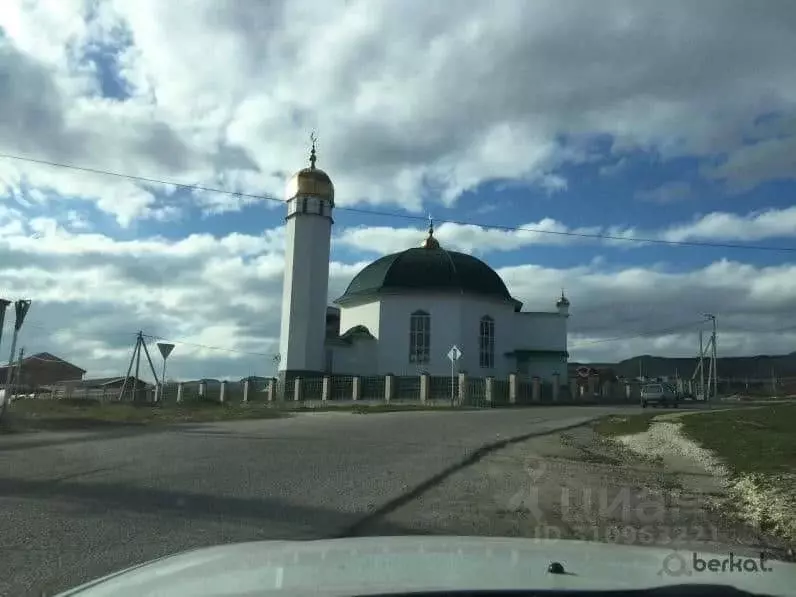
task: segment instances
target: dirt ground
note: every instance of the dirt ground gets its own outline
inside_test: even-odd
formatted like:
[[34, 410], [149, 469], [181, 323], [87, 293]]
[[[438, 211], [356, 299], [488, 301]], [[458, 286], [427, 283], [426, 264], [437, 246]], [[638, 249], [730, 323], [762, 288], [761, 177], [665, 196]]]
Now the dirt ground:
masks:
[[[383, 517], [383, 524], [395, 523], [419, 533], [529, 537], [549, 539], [576, 539], [626, 544], [651, 545], [680, 550], [726, 552], [755, 557], [763, 551], [770, 557], [787, 560], [792, 559], [784, 542], [766, 536], [724, 514], [730, 508], [722, 486], [708, 473], [692, 463], [675, 459], [641, 459], [618, 444], [596, 435], [589, 426], [562, 433], [534, 438], [491, 453], [473, 465], [460, 470], [414, 500]], [[362, 534], [379, 534], [379, 521], [362, 530]]]

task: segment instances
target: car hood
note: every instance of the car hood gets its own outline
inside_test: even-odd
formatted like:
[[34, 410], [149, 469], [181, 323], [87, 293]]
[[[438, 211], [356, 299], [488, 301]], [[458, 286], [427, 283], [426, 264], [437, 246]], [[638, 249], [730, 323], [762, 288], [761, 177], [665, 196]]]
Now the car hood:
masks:
[[[283, 595], [357, 595], [435, 590], [565, 589], [594, 590], [645, 588], [677, 584], [717, 584], [769, 595], [790, 595], [796, 584], [796, 564], [765, 559], [766, 571], [760, 569], [760, 558], [741, 562], [747, 570], [703, 571], [694, 568], [694, 552], [648, 547], [561, 540], [407, 536], [305, 541], [270, 541], [232, 544], [194, 550], [167, 557], [111, 575], [62, 594], [86, 597], [115, 596], [189, 596], [198, 597], [261, 595], [271, 592]], [[697, 552], [701, 561], [728, 561], [730, 553]], [[563, 573], [555, 574], [550, 571], [555, 562], [563, 566]], [[751, 561], [757, 562], [758, 571], [751, 570]], [[734, 555], [734, 566], [738, 566], [738, 555]]]

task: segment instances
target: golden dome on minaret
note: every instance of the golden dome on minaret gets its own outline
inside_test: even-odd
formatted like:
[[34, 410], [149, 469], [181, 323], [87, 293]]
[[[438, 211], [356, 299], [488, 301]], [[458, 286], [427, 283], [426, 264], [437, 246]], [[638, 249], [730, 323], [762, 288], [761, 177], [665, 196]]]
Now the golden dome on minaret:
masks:
[[434, 231], [433, 221], [429, 215], [429, 221], [428, 236], [421, 244], [421, 248], [430, 249], [440, 249], [440, 244], [434, 236], [433, 237]]
[[286, 189], [286, 201], [300, 195], [313, 196], [328, 201], [334, 206], [334, 186], [329, 176], [322, 170], [316, 167], [317, 156], [316, 153], [316, 139], [315, 134], [311, 135], [312, 146], [310, 154], [310, 166], [299, 171], [289, 180]]

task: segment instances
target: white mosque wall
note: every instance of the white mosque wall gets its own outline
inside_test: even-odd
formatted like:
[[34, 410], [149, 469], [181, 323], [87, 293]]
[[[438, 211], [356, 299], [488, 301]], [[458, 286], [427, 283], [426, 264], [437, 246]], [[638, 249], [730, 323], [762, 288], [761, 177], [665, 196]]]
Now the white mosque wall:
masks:
[[[481, 377], [491, 376], [504, 378], [514, 371], [514, 358], [505, 355], [515, 348], [516, 324], [515, 318], [514, 305], [507, 303], [473, 297], [466, 297], [463, 301], [461, 323], [462, 335], [462, 343], [466, 346], [459, 346], [465, 355], [460, 368], [472, 376]], [[480, 363], [480, 327], [481, 319], [486, 316], [492, 317], [494, 324], [494, 368], [481, 368]]]
[[[379, 374], [415, 375], [424, 370], [433, 376], [451, 375], [451, 366], [446, 354], [455, 343], [464, 352], [461, 324], [462, 302], [461, 298], [449, 295], [422, 294], [410, 295], [381, 296], [381, 321], [379, 341]], [[424, 311], [429, 313], [431, 321], [430, 338], [430, 362], [425, 364], [410, 363], [410, 316], [417, 311]]]
[[[334, 348], [333, 371], [343, 374], [354, 372], [364, 375], [416, 375], [423, 370], [434, 376], [446, 376], [451, 374], [451, 363], [446, 355], [454, 344], [461, 350], [462, 356], [457, 364], [458, 370], [472, 376], [505, 378], [516, 369], [516, 359], [505, 355], [516, 349], [566, 351], [566, 318], [554, 313], [516, 313], [512, 304], [471, 296], [438, 295], [424, 293], [416, 295], [383, 295], [380, 301], [341, 309], [341, 333], [357, 325], [365, 325], [377, 339], [377, 343]], [[430, 363], [419, 365], [410, 361], [410, 317], [415, 311], [425, 311], [431, 316], [431, 332]], [[566, 363], [562, 357], [539, 355], [521, 373], [530, 376], [537, 375], [549, 380], [555, 372], [566, 375]], [[480, 322], [485, 315], [494, 319], [494, 368], [480, 367]]]
[[341, 308], [340, 315], [340, 334], [344, 333], [358, 325], [364, 325], [375, 338], [380, 338], [380, 323], [381, 308], [378, 300], [370, 303], [349, 307]]
[[563, 351], [567, 350], [567, 318], [555, 312], [525, 312], [514, 314], [515, 348], [531, 350], [554, 350]]
[[375, 376], [379, 374], [378, 361], [378, 341], [374, 339], [359, 339], [350, 345], [343, 345], [327, 346], [327, 352], [331, 352], [331, 368], [333, 373], [339, 375]]
[[[514, 310], [511, 304], [476, 297], [424, 294], [420, 296], [383, 296], [381, 302], [382, 317], [379, 340], [379, 374], [414, 375], [424, 369], [434, 376], [446, 376], [451, 374], [451, 363], [446, 355], [455, 344], [463, 355], [457, 364], [458, 370], [478, 377], [493, 376], [506, 376], [514, 370], [514, 360], [504, 355], [514, 348]], [[431, 319], [431, 332], [430, 363], [420, 366], [410, 362], [410, 315], [419, 310], [429, 312]], [[479, 351], [480, 321], [483, 316], [491, 316], [495, 324], [495, 367], [487, 369], [481, 368]]]
[[562, 356], [535, 356], [529, 361], [519, 366], [516, 372], [524, 378], [529, 379], [533, 377], [539, 377], [544, 381], [552, 381], [554, 374], [559, 374], [561, 380], [567, 380], [567, 359]]

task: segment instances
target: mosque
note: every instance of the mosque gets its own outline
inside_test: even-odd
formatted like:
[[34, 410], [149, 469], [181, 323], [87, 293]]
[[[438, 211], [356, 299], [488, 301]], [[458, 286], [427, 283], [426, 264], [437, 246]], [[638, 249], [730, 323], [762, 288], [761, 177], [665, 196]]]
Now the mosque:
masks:
[[327, 174], [316, 166], [316, 148], [313, 142], [309, 166], [296, 173], [287, 184], [286, 246], [280, 341], [279, 375], [282, 380], [325, 375], [414, 375], [425, 372], [433, 376], [451, 376], [452, 365], [449, 353], [456, 346], [455, 369], [471, 376], [505, 378], [512, 372], [549, 381], [557, 373], [565, 377], [567, 370], [567, 324], [570, 304], [563, 292], [551, 312], [522, 311], [522, 302], [512, 297], [500, 276], [487, 264], [473, 256], [443, 248], [434, 236], [433, 224], [419, 246], [379, 258], [356, 274], [344, 293], [329, 306], [328, 284], [335, 187]]

